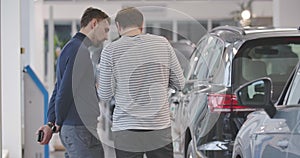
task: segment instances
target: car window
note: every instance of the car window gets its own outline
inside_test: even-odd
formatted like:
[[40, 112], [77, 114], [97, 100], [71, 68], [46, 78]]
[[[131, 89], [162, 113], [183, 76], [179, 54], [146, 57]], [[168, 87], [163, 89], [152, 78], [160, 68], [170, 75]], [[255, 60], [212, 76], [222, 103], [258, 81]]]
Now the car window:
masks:
[[197, 50], [198, 52], [196, 56], [197, 61], [195, 65], [191, 79], [203, 80], [206, 81], [210, 79], [213, 79], [220, 67], [221, 63], [221, 59], [223, 48], [223, 42], [219, 39], [213, 36], [207, 37], [207, 41], [205, 41], [206, 45], [201, 44], [199, 45]]
[[300, 104], [300, 90], [299, 92], [300, 86], [300, 70], [299, 68], [295, 74], [294, 80], [292, 84], [291, 83], [291, 87], [288, 97], [287, 105], [293, 105]]
[[[209, 66], [209, 75], [208, 77], [212, 80], [214, 80], [214, 83], [222, 83], [224, 77], [224, 75], [220, 70], [224, 70], [225, 66], [223, 62], [222, 57], [224, 47], [224, 43], [220, 40], [217, 37], [214, 44], [212, 42], [213, 47], [210, 48], [209, 52], [211, 52], [208, 60]], [[218, 74], [221, 75], [217, 78], [216, 76], [218, 76]], [[219, 77], [222, 76], [223, 76], [223, 77]]]
[[[203, 60], [203, 59], [200, 55], [201, 52], [205, 49], [206, 49], [208, 38], [210, 36], [204, 36], [200, 41], [197, 46], [191, 58], [191, 72], [190, 70], [188, 77], [189, 75], [189, 80], [192, 80], [197, 79], [196, 72], [198, 71], [207, 71], [207, 65]], [[199, 70], [200, 67], [202, 67], [203, 68]], [[204, 73], [201, 74], [205, 74], [205, 72]]]
[[277, 100], [285, 85], [292, 71], [298, 62], [300, 54], [300, 39], [292, 37], [271, 37], [273, 38], [268, 38], [252, 40], [246, 42], [239, 50], [234, 61], [235, 62], [234, 67], [235, 72], [234, 79], [239, 85], [261, 77], [271, 77], [273, 84], [273, 101]]

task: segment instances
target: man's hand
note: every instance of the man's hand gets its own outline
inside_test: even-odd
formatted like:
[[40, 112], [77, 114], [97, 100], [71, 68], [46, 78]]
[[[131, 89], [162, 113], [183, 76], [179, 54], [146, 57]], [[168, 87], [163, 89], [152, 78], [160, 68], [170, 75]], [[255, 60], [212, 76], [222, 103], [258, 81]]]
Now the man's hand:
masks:
[[52, 137], [53, 132], [52, 132], [51, 128], [47, 125], [44, 125], [42, 126], [37, 130], [36, 135], [38, 135], [38, 133], [40, 130], [44, 132], [44, 135], [42, 141], [38, 143], [40, 143], [42, 145], [48, 144]]
[[55, 123], [56, 129], [57, 130], [53, 133], [58, 133], [60, 131], [61, 127], [62, 126], [60, 126], [56, 124]]

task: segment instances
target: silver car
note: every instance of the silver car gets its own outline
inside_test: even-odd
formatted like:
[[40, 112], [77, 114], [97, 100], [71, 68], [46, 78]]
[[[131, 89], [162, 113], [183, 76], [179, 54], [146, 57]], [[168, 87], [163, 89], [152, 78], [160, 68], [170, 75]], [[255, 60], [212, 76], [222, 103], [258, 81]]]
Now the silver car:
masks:
[[283, 91], [277, 103], [273, 104], [271, 100], [272, 92], [272, 80], [268, 78], [264, 78], [247, 83], [237, 90], [236, 94], [237, 94], [238, 103], [242, 106], [246, 106], [258, 109], [263, 109], [249, 114], [246, 121], [241, 128], [238, 133], [235, 140], [233, 152], [233, 158], [268, 158], [266, 157], [275, 158], [300, 158], [300, 78], [300, 70], [299, 63], [292, 77], [290, 77], [289, 81]]

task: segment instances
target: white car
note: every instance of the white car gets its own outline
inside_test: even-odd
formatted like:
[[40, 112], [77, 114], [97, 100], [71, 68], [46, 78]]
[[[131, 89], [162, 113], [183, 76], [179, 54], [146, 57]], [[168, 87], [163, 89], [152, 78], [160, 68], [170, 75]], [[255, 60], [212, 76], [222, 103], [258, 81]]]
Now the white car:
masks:
[[240, 105], [247, 106], [258, 109], [262, 109], [249, 114], [246, 121], [239, 131], [234, 143], [233, 158], [300, 158], [300, 84], [300, 74], [299, 63], [293, 75], [291, 76], [278, 101], [275, 105], [271, 102], [272, 88], [272, 81], [268, 78], [264, 78], [253, 81], [244, 85], [236, 91], [238, 101]]

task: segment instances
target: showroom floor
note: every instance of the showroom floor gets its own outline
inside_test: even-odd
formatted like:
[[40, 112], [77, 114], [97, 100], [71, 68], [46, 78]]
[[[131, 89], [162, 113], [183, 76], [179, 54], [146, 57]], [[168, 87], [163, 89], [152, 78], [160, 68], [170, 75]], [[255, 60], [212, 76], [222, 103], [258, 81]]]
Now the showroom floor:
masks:
[[[104, 141], [111, 145], [105, 145], [104, 143], [103, 147], [105, 152], [105, 158], [115, 158], [115, 153], [113, 147], [110, 146], [113, 146], [109, 143], [113, 143], [111, 139], [109, 139], [110, 137], [109, 133], [107, 131], [108, 127], [104, 125], [105, 126], [101, 126], [106, 128], [103, 129], [106, 131], [100, 131], [100, 133], [105, 133], [102, 136], [102, 142], [104, 138], [105, 139]], [[57, 150], [50, 152], [50, 158], [64, 158], [64, 155], [63, 146], [59, 145], [61, 146], [57, 148], [60, 150]], [[180, 158], [184, 157], [182, 155], [178, 153], [178, 148], [177, 150], [175, 146], [179, 146], [176, 144], [179, 142], [173, 141], [174, 149], [175, 155], [174, 153], [174, 158]], [[177, 137], [175, 132], [173, 132], [173, 138]]]
[[[108, 115], [106, 118], [105, 114], [98, 118], [99, 123], [98, 126], [98, 133], [101, 138], [101, 141], [106, 143], [103, 146], [105, 153], [105, 158], [115, 158], [115, 153], [113, 147], [112, 134], [110, 129], [111, 127], [111, 122], [109, 118], [108, 120]], [[64, 149], [59, 140], [58, 136], [57, 134], [55, 141], [59, 141], [59, 143], [57, 142], [53, 143], [55, 144], [59, 144], [58, 147], [54, 147], [54, 149], [58, 149], [51, 152], [50, 153], [50, 158], [64, 158]], [[179, 142], [174, 141], [173, 143], [174, 147], [174, 151], [175, 153], [174, 158], [181, 158], [184, 157], [180, 154], [178, 154], [178, 145], [177, 143]], [[178, 138], [178, 134], [175, 134], [177, 133], [173, 131], [172, 133], [173, 139], [176, 138]], [[107, 112], [108, 114], [108, 110], [107, 108], [102, 106], [102, 110]]]
[[[106, 146], [104, 146], [105, 154], [105, 158], [115, 158], [115, 156], [113, 148]], [[56, 152], [51, 152], [50, 154], [50, 158], [64, 158], [64, 151], [54, 151]]]
[[[115, 158], [114, 150], [111, 148], [105, 147], [105, 158]], [[50, 153], [50, 158], [64, 158], [64, 151], [58, 151]], [[179, 154], [176, 154], [175, 153], [174, 158], [182, 158], [183, 156]]]
[[[112, 147], [108, 145], [103, 145], [105, 153], [105, 158], [115, 158], [115, 153], [113, 147]], [[64, 158], [64, 151], [60, 150], [62, 149], [61, 146], [59, 151], [50, 152], [50, 158]], [[178, 153], [178, 149], [175, 148], [175, 146], [178, 146], [178, 142], [174, 141], [173, 143], [174, 147], [174, 153], [175, 151], [174, 158], [180, 158], [184, 157], [182, 155]], [[174, 131], [173, 134], [173, 138], [177, 136], [176, 135]], [[106, 140], [105, 141], [105, 142], [109, 142], [112, 143], [112, 141]], [[107, 132], [102, 132], [105, 133], [107, 134]], [[109, 137], [104, 137], [107, 138]]]

